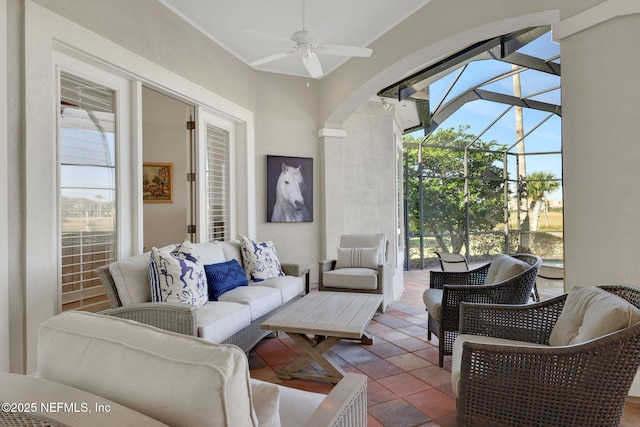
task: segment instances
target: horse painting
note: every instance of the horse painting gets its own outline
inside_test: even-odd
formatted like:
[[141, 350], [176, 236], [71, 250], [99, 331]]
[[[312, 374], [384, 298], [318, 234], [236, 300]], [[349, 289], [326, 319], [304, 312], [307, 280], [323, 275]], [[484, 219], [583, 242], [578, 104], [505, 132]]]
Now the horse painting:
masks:
[[282, 169], [278, 178], [276, 186], [276, 201], [274, 205], [271, 221], [276, 222], [299, 222], [310, 221], [310, 217], [303, 194], [305, 190], [305, 185], [300, 166], [294, 167], [282, 162]]

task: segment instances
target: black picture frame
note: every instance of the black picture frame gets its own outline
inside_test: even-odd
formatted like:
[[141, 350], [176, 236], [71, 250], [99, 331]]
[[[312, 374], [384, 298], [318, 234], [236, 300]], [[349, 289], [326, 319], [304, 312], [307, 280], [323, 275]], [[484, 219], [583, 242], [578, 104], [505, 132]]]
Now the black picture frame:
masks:
[[311, 158], [271, 155], [266, 155], [266, 214], [267, 222], [313, 222], [313, 159]]

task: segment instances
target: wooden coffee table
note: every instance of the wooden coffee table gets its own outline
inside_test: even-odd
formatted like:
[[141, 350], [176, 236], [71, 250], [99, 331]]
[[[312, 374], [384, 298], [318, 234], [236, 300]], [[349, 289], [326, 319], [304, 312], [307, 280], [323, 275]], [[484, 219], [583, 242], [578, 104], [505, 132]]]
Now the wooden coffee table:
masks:
[[[261, 329], [286, 332], [307, 353], [278, 372], [278, 376], [284, 379], [297, 378], [318, 380], [333, 383], [339, 382], [345, 375], [344, 371], [322, 355], [342, 339], [356, 339], [365, 344], [372, 344], [374, 339], [365, 333], [365, 329], [373, 317], [382, 302], [382, 295], [376, 294], [329, 292], [311, 292], [279, 312], [261, 324]], [[312, 361], [316, 361], [326, 372], [324, 373], [302, 369]]]

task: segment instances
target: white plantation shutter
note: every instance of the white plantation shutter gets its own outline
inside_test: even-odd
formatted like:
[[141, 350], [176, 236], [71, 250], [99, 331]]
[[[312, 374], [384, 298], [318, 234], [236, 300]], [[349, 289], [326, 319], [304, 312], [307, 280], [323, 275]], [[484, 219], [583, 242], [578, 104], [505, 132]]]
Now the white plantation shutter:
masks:
[[207, 240], [211, 242], [215, 240], [222, 241], [229, 239], [229, 132], [211, 124], [207, 123], [206, 128], [207, 153], [206, 170], [206, 214]]
[[96, 311], [109, 307], [104, 290], [94, 271], [98, 267], [114, 261], [116, 252], [116, 213], [115, 122], [115, 91], [84, 79], [62, 72], [60, 76], [60, 114], [58, 122], [59, 146], [59, 215], [61, 248], [60, 253], [60, 272], [61, 302], [63, 311], [77, 309]]

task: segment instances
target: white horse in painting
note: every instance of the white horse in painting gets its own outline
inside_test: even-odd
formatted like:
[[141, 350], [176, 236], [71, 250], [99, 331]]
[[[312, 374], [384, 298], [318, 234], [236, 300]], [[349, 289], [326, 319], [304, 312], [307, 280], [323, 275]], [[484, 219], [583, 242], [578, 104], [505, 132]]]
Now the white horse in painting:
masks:
[[287, 165], [283, 163], [281, 172], [277, 180], [276, 193], [276, 201], [273, 209], [272, 222], [296, 222], [309, 221], [309, 215], [302, 192], [305, 188], [304, 180], [301, 171], [301, 166], [295, 167]]

